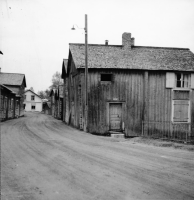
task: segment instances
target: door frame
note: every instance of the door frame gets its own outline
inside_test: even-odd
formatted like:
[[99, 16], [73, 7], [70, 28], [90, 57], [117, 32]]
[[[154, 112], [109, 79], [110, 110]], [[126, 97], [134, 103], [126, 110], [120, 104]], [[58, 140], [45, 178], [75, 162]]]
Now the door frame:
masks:
[[110, 131], [110, 116], [109, 118], [110, 112], [109, 114], [110, 110], [110, 104], [121, 104], [121, 119], [122, 127], [121, 131], [124, 131], [124, 124], [123, 126], [124, 120], [124, 115], [125, 117], [124, 113], [125, 115], [124, 109], [125, 111], [125, 105], [126, 105], [124, 101], [110, 101], [108, 102], [107, 102], [106, 106], [107, 114], [106, 112], [107, 116], [106, 118], [107, 120], [107, 130]]

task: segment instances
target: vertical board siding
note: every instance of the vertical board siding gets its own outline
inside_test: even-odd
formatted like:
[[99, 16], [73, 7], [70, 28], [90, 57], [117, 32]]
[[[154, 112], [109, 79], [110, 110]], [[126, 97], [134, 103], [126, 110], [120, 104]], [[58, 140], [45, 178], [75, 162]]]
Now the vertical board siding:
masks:
[[[90, 80], [89, 87], [90, 87], [89, 94], [89, 111], [88, 124], [89, 132], [99, 134], [103, 134], [109, 131], [107, 119], [107, 101], [125, 102], [126, 106], [126, 109], [122, 116], [125, 126], [126, 136], [134, 135], [138, 135], [141, 131], [142, 118], [142, 114], [143, 82], [143, 73], [137, 72], [133, 73], [122, 70], [105, 70], [101, 69], [101, 71], [94, 70], [90, 70], [89, 77], [89, 82]], [[110, 73], [115, 76], [113, 82], [105, 83], [100, 82], [100, 78], [99, 77], [101, 73]]]
[[148, 124], [148, 129], [146, 134], [149, 135], [164, 133], [169, 133], [170, 129], [170, 124], [171, 120], [170, 115], [171, 117], [171, 89], [166, 89], [165, 84], [166, 84], [166, 80], [165, 79], [166, 73], [164, 72], [159, 72], [161, 73], [155, 72], [149, 72], [148, 77], [148, 89], [149, 87], [148, 94], [148, 100], [149, 98], [148, 107], [148, 116], [145, 120]]
[[[126, 136], [140, 136], [142, 133], [142, 128], [145, 132], [145, 135], [159, 134], [169, 135], [176, 131], [178, 126], [177, 125], [173, 127], [171, 119], [173, 92], [172, 88], [166, 88], [166, 72], [160, 71], [154, 71], [110, 69], [89, 69], [88, 78], [88, 130], [90, 133], [101, 134], [101, 135], [106, 134], [109, 130], [109, 120], [107, 116], [109, 115], [109, 106], [111, 102], [122, 103], [122, 111], [123, 109], [122, 117], [124, 124]], [[66, 86], [68, 89], [68, 98], [65, 99], [70, 102], [66, 103], [66, 122], [67, 120], [67, 109], [71, 114], [69, 120], [71, 125], [80, 129], [83, 129], [85, 116], [85, 84], [84, 71], [83, 69], [79, 69], [77, 74], [73, 76], [69, 75]], [[191, 93], [191, 108], [192, 106], [191, 115], [191, 135], [194, 135], [194, 92]], [[101, 82], [100, 77], [101, 73], [109, 73], [114, 75], [113, 81], [109, 82]], [[145, 127], [141, 127], [144, 120]], [[74, 65], [73, 61], [71, 65]], [[74, 104], [74, 110], [72, 107]]]
[[16, 117], [17, 116], [16, 113], [16, 99], [15, 95], [11, 94], [8, 92], [3, 91], [3, 88], [2, 90], [0, 86], [1, 93], [0, 91], [0, 121], [3, 121], [8, 119], [12, 119]]
[[194, 89], [192, 90], [191, 99], [191, 136], [194, 140]]

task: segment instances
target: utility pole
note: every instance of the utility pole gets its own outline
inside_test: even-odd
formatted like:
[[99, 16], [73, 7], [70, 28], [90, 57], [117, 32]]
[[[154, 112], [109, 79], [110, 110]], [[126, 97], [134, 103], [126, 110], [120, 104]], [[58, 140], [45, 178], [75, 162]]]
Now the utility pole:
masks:
[[85, 29], [84, 27], [85, 31], [85, 122], [84, 131], [86, 131], [87, 133], [88, 129], [88, 29], [87, 18], [87, 14], [85, 14]]

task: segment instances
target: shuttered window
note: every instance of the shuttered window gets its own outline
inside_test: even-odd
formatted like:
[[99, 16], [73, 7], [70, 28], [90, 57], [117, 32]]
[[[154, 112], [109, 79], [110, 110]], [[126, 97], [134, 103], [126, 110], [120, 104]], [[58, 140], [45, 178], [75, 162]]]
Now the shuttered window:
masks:
[[166, 75], [166, 88], [174, 88], [175, 84], [175, 73], [171, 72], [167, 72]]
[[189, 122], [189, 110], [190, 104], [189, 106], [189, 101], [183, 100], [174, 100], [173, 103], [173, 121], [176, 122]]
[[179, 73], [167, 72], [166, 75], [166, 88], [185, 88], [185, 89], [189, 88], [194, 89], [194, 73]]

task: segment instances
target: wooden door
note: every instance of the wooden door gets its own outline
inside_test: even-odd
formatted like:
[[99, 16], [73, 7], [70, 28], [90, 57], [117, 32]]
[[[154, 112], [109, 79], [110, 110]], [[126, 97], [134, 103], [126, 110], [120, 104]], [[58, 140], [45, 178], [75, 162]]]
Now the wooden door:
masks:
[[122, 129], [122, 104], [120, 103], [110, 103], [109, 113], [110, 115], [109, 114], [110, 124], [110, 130], [117, 131], [121, 131]]

